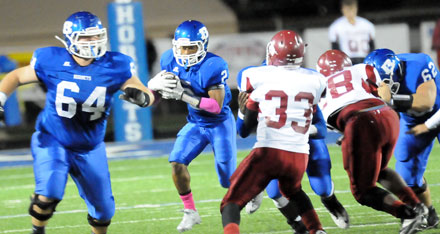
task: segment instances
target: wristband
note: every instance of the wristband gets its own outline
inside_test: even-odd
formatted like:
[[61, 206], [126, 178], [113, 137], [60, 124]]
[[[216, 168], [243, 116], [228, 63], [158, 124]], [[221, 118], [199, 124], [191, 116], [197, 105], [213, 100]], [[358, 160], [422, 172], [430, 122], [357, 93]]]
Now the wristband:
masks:
[[438, 111], [427, 120], [426, 120], [424, 124], [425, 124], [427, 128], [431, 130], [436, 128], [440, 123], [440, 110]]
[[401, 112], [406, 112], [407, 110], [411, 109], [413, 101], [413, 96], [411, 95], [407, 95], [395, 94], [397, 95], [392, 95], [390, 102], [391, 105], [396, 111]]
[[149, 106], [151, 99], [150, 101], [150, 97], [147, 93], [143, 92], [142, 92], [144, 96], [144, 101], [141, 105], [141, 107], [145, 107]]
[[4, 106], [6, 101], [8, 97], [5, 93], [1, 92], [0, 93], [0, 105], [3, 106]]
[[316, 126], [314, 125], [310, 125], [309, 132], [310, 137], [316, 136], [318, 134], [318, 130]]
[[238, 112], [238, 118], [242, 119], [243, 120], [244, 119], [244, 115], [239, 109]]

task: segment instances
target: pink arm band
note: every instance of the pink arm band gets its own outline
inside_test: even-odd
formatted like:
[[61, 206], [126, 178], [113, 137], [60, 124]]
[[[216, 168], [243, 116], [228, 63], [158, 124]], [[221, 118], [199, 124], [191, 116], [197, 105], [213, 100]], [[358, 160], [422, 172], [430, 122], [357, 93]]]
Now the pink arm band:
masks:
[[221, 111], [221, 109], [218, 103], [215, 99], [211, 98], [208, 98], [202, 97], [199, 104], [199, 108], [204, 110], [215, 114], [219, 114]]

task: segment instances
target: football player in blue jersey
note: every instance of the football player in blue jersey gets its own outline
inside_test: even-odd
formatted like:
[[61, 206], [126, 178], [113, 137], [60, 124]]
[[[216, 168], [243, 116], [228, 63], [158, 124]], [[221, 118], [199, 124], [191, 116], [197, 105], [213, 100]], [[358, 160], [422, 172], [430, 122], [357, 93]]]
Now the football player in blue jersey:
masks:
[[158, 74], [174, 74], [178, 86], [170, 90], [163, 90], [151, 84], [155, 79], [150, 80], [148, 87], [161, 93], [163, 98], [179, 100], [188, 103], [188, 122], [179, 132], [169, 159], [172, 166], [172, 177], [177, 190], [184, 205], [184, 217], [176, 229], [180, 232], [192, 229], [193, 225], [202, 222], [195, 206], [190, 184], [190, 174], [187, 167], [202, 151], [209, 143], [213, 147], [215, 158], [215, 167], [222, 187], [228, 188], [230, 184], [229, 178], [236, 169], [236, 136], [235, 119], [230, 109], [231, 92], [225, 81], [229, 76], [227, 63], [220, 57], [207, 51], [209, 36], [206, 26], [197, 20], [188, 20], [180, 24], [176, 29], [172, 42], [173, 48], [163, 53], [160, 62], [162, 72]]
[[[317, 107], [313, 115], [309, 141], [310, 149], [309, 161], [306, 172], [307, 172], [312, 189], [317, 195], [321, 197], [321, 201], [328, 210], [332, 218], [337, 226], [345, 229], [349, 227], [349, 216], [345, 209], [335, 196], [334, 191], [334, 185], [332, 181], [330, 172], [331, 168], [331, 162], [329, 153], [324, 139], [327, 133], [325, 120], [319, 107]], [[291, 209], [290, 206], [295, 206], [290, 202], [279, 191], [278, 180], [274, 179], [266, 186], [266, 191], [268, 195], [273, 201], [275, 205], [286, 218], [289, 225], [299, 234], [307, 231], [298, 214], [296, 209]], [[245, 128], [243, 124], [243, 118], [246, 105], [248, 98], [248, 93], [252, 91], [252, 86], [245, 81], [242, 76], [243, 72], [253, 66], [251, 66], [243, 69], [238, 73], [237, 78], [238, 87], [240, 92], [238, 98], [239, 110], [238, 117], [236, 122], [238, 134], [245, 139], [250, 133], [250, 129]], [[246, 212], [250, 214], [256, 211], [260, 205], [263, 197], [263, 192], [246, 205]], [[265, 60], [262, 65], [266, 65]]]
[[388, 49], [377, 49], [369, 54], [365, 59], [364, 63], [374, 66], [378, 71], [382, 79], [391, 87], [392, 92], [392, 96], [384, 99], [397, 111], [400, 112], [400, 132], [394, 153], [397, 160], [395, 168], [398, 173], [402, 176], [408, 185], [412, 188], [419, 198], [428, 208], [428, 228], [438, 227], [439, 219], [435, 210], [432, 205], [430, 191], [427, 182], [423, 175], [425, 171], [430, 153], [434, 144], [434, 138], [440, 139], [439, 127], [440, 123], [440, 74], [433, 61], [428, 55], [421, 53], [412, 53], [396, 54], [392, 51]]
[[2, 107], [7, 97], [20, 85], [39, 81], [47, 88], [46, 103], [36, 122], [36, 130], [31, 139], [31, 148], [33, 159], [33, 167], [36, 185], [28, 212], [32, 216], [33, 234], [45, 233], [45, 227], [52, 216], [58, 203], [62, 200], [69, 173], [77, 186], [80, 195], [84, 200], [88, 209], [87, 219], [94, 234], [104, 234], [115, 212], [115, 204], [112, 192], [104, 140], [104, 136], [113, 96], [118, 90], [124, 91], [120, 98], [144, 107], [151, 105], [155, 100], [153, 92], [144, 86], [134, 72], [132, 58], [118, 52], [106, 51], [107, 33], [99, 18], [91, 13], [82, 11], [72, 14], [64, 23], [63, 29], [64, 39], [57, 38], [64, 44], [65, 48], [57, 47], [47, 47], [38, 49], [34, 52], [30, 65], [19, 68], [7, 74], [0, 84], [0, 103]]

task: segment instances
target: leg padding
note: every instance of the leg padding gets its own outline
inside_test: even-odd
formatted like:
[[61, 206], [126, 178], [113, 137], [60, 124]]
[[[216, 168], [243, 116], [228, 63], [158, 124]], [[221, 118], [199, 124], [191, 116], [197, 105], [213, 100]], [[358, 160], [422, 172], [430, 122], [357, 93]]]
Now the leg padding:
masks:
[[[35, 195], [29, 199], [31, 199], [31, 203], [29, 209], [29, 214], [36, 219], [41, 221], [45, 221], [51, 218], [54, 212], [57, 205], [60, 201], [55, 199], [49, 202], [45, 202], [40, 200], [39, 198], [40, 194], [33, 194]], [[50, 210], [51, 212], [52, 213], [45, 214], [41, 214], [35, 211], [33, 208], [34, 205], [38, 206], [41, 209], [45, 211]]]
[[98, 221], [93, 218], [93, 217], [88, 214], [87, 217], [87, 219], [90, 225], [94, 227], [106, 227], [110, 225], [111, 221], [112, 220], [104, 221]]

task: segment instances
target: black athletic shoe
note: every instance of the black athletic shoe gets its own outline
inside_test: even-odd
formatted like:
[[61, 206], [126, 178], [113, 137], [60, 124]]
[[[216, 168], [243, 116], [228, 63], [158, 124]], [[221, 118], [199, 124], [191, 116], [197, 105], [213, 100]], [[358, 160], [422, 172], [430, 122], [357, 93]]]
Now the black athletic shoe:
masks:
[[326, 197], [321, 197], [321, 201], [325, 207], [326, 207], [330, 214], [332, 219], [339, 228], [345, 229], [349, 228], [349, 218], [348, 214], [345, 209], [342, 205], [337, 199], [335, 195], [333, 194], [332, 196], [325, 198]]
[[437, 227], [439, 223], [439, 218], [434, 207], [432, 206], [431, 205], [428, 209], [428, 215], [427, 219], [428, 227], [426, 228], [430, 229], [433, 228], [437, 228]]
[[294, 234], [306, 234], [308, 233], [307, 229], [299, 216], [293, 221], [289, 221], [288, 219], [287, 223], [294, 229]]

